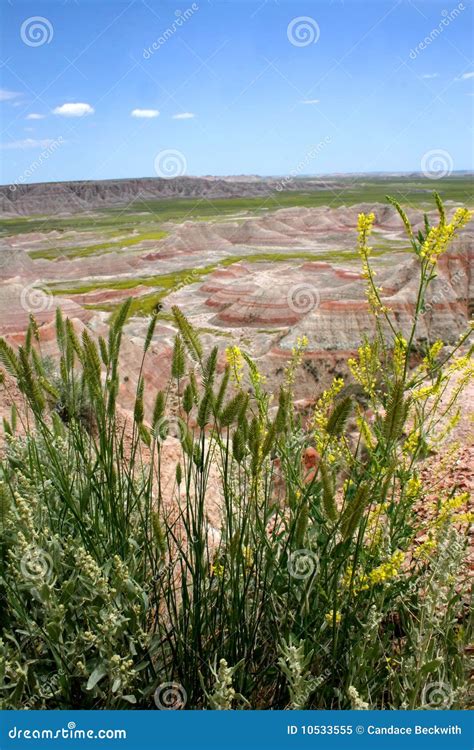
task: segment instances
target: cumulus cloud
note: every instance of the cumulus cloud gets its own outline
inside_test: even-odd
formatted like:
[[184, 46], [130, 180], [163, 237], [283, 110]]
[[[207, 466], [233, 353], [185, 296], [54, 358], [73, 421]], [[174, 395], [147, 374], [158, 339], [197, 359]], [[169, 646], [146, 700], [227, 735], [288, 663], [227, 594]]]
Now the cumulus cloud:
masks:
[[94, 113], [94, 109], [91, 105], [87, 103], [75, 102], [67, 103], [57, 107], [53, 110], [53, 113], [59, 115], [67, 117], [80, 117]]
[[26, 117], [27, 120], [40, 120], [45, 118], [45, 115], [37, 113], [29, 113]]
[[13, 99], [21, 95], [19, 92], [10, 91], [5, 89], [0, 89], [0, 101], [7, 101]]
[[183, 120], [189, 119], [193, 119], [195, 116], [195, 114], [190, 112], [185, 112], [181, 113], [178, 113], [172, 116], [172, 119]]
[[455, 80], [466, 80], [474, 78], [474, 71], [470, 72], [466, 72], [464, 73]]
[[40, 139], [40, 140], [29, 138], [27, 138], [22, 140], [12, 141], [0, 144], [0, 148], [5, 150], [20, 149], [29, 149], [38, 148], [45, 149], [50, 147], [54, 143], [54, 139]]
[[153, 109], [142, 109], [136, 108], [138, 109], [133, 109], [130, 113], [132, 117], [139, 118], [153, 118], [158, 117], [160, 113], [159, 110]]
[[433, 79], [439, 77], [439, 73], [426, 73], [421, 76], [422, 79]]
[[302, 100], [301, 103], [307, 105], [311, 105], [318, 104], [320, 100], [318, 99], [305, 99], [307, 100]]

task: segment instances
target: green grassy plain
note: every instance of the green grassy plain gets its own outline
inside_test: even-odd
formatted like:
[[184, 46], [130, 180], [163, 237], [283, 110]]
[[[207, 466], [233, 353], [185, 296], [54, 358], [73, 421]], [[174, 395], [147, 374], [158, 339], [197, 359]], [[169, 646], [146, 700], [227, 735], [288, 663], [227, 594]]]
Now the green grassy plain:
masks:
[[87, 245], [79, 247], [74, 246], [51, 248], [31, 251], [29, 254], [32, 259], [37, 259], [58, 260], [59, 258], [66, 259], [72, 259], [94, 255], [101, 255], [117, 251], [124, 247], [130, 247], [147, 240], [154, 240], [159, 241], [168, 235], [163, 231], [152, 232], [142, 233], [136, 236], [126, 237], [112, 243], [106, 242]]
[[[447, 177], [439, 180], [397, 177], [389, 178], [334, 178], [334, 182], [327, 180], [328, 188], [315, 190], [311, 192], [293, 191], [272, 192], [265, 196], [216, 199], [200, 198], [184, 198], [137, 202], [129, 207], [120, 207], [57, 218], [50, 216], [16, 217], [0, 221], [0, 236], [37, 232], [82, 230], [92, 231], [119, 230], [123, 232], [144, 228], [148, 231], [156, 231], [156, 224], [189, 220], [211, 220], [241, 213], [252, 215], [297, 206], [309, 207], [354, 205], [360, 203], [385, 203], [385, 195], [390, 194], [405, 207], [422, 208], [432, 206], [432, 195], [434, 188], [439, 192], [444, 201], [454, 201], [468, 206], [474, 204], [474, 182], [464, 175]], [[335, 183], [344, 185], [343, 189], [334, 187]]]

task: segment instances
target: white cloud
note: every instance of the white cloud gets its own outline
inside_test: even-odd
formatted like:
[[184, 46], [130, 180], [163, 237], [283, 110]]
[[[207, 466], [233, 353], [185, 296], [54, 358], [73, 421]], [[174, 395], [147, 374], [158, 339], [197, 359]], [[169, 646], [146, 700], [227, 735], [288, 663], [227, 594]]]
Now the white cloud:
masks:
[[309, 99], [305, 100], [302, 100], [301, 103], [307, 105], [311, 105], [318, 104], [320, 100], [318, 99]]
[[433, 79], [439, 77], [439, 73], [426, 73], [428, 74], [424, 74], [420, 77], [423, 79]]
[[37, 113], [29, 113], [26, 117], [27, 120], [40, 120], [45, 118], [45, 115]]
[[189, 119], [193, 119], [195, 116], [195, 114], [190, 112], [182, 112], [184, 113], [179, 113], [172, 116], [172, 119], [183, 120]]
[[12, 141], [6, 143], [0, 144], [0, 147], [5, 150], [20, 149], [27, 149], [38, 148], [45, 149], [49, 147], [54, 143], [54, 139], [43, 139], [39, 140], [28, 138], [22, 140]]
[[468, 72], [464, 73], [459, 77], [455, 80], [466, 80], [474, 78], [474, 71], [470, 72]]
[[60, 106], [56, 107], [53, 111], [53, 113], [59, 115], [69, 117], [80, 117], [94, 113], [94, 108], [87, 103], [72, 102], [70, 103], [66, 103]]
[[20, 96], [20, 93], [4, 89], [0, 89], [0, 101], [7, 101], [13, 99], [17, 98], [16, 97]]
[[154, 109], [140, 109], [138, 108], [131, 111], [131, 116], [137, 118], [154, 118], [159, 116], [160, 112]]

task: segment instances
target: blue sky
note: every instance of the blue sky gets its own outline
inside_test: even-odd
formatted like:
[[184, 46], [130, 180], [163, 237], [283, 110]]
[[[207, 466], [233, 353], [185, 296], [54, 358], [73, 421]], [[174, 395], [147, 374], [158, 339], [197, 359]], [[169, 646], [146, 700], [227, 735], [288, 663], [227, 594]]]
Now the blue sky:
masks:
[[0, 125], [1, 183], [155, 176], [166, 169], [166, 155], [171, 151], [169, 166], [191, 175], [248, 174], [276, 175], [374, 171], [419, 171], [426, 154], [441, 152], [454, 170], [473, 168], [472, 138], [474, 75], [472, 58], [473, 4], [467, 0], [317, 0], [175, 0], [168, 2], [153, 0], [1, 0]]

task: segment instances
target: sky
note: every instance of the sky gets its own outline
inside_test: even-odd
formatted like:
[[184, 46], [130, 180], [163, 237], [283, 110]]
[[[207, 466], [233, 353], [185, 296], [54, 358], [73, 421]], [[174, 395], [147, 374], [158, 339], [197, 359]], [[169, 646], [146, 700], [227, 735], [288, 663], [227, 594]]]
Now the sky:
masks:
[[467, 0], [275, 0], [33, 0], [0, 0], [1, 49], [0, 54], [0, 183], [7, 184], [72, 180], [191, 175], [298, 175], [390, 171], [424, 171], [433, 167], [450, 172], [473, 168], [474, 65], [472, 60], [473, 4]]

